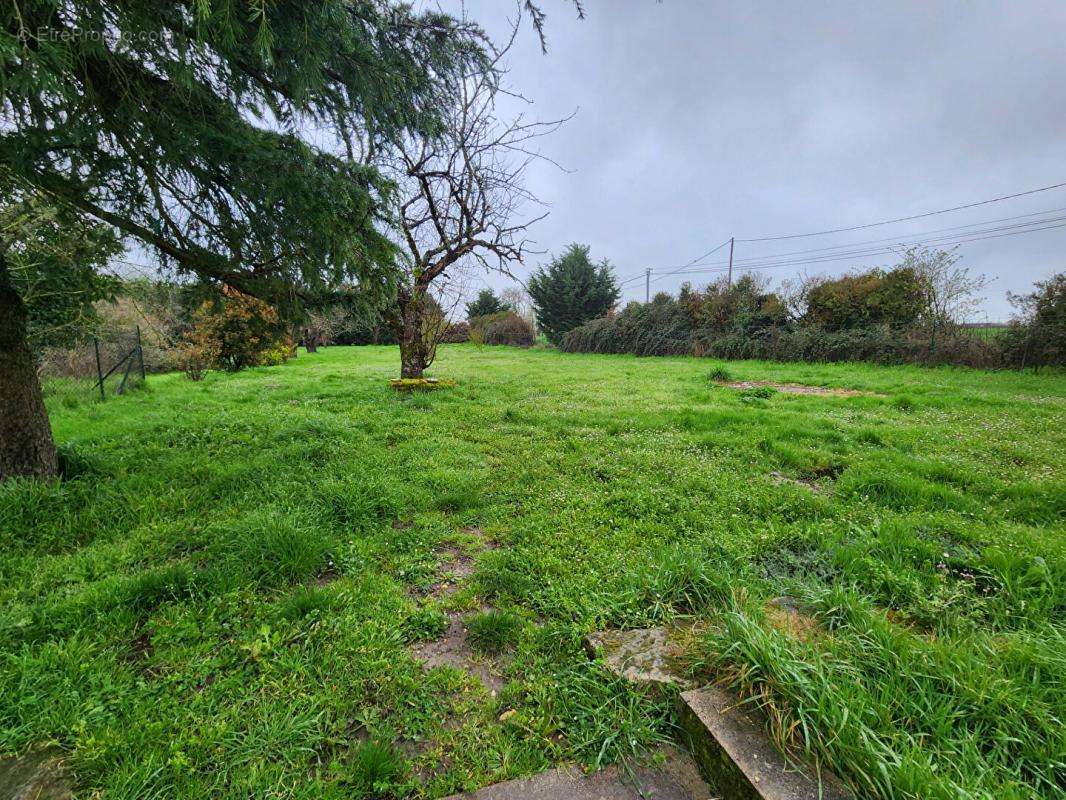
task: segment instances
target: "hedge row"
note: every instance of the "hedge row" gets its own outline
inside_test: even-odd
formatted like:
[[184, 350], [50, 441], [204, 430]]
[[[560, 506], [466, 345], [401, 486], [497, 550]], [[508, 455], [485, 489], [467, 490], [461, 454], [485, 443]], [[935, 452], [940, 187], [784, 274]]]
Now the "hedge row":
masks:
[[689, 355], [736, 359], [821, 362], [858, 361], [891, 364], [952, 364], [988, 368], [1066, 364], [1066, 353], [1050, 350], [1044, 345], [1050, 334], [1034, 326], [1016, 325], [994, 337], [982, 338], [966, 328], [945, 326], [935, 332], [919, 326], [901, 327], [882, 324], [829, 331], [817, 325], [785, 324], [753, 329], [738, 324], [733, 331], [720, 332], [697, 326], [683, 303], [663, 294], [646, 304], [631, 304], [622, 312], [594, 320], [566, 333], [559, 346], [566, 352], [610, 353], [641, 355]]

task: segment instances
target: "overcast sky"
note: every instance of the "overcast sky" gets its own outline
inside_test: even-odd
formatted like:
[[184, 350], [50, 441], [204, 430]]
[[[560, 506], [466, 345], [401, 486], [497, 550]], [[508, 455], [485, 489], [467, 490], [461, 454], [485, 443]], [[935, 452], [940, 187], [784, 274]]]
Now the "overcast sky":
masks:
[[[573, 240], [591, 245], [594, 257], [609, 259], [621, 279], [686, 264], [733, 235], [739, 239], [848, 227], [970, 203], [1066, 181], [1066, 2], [789, 2], [698, 2], [694, 0], [585, 0], [587, 19], [578, 21], [569, 0], [543, 0], [550, 51], [544, 56], [528, 23], [509, 59], [511, 85], [534, 101], [528, 112], [545, 120], [578, 110], [574, 119], [540, 146], [571, 171], [566, 174], [544, 163], [530, 170], [528, 184], [550, 207], [551, 216], [533, 229], [539, 247], [558, 254]], [[995, 321], [1010, 315], [1005, 296], [1066, 267], [1066, 227], [962, 245], [963, 264], [992, 278], [982, 312]], [[1057, 209], [1066, 217], [1066, 188], [902, 224], [782, 242], [737, 244], [736, 260], [894, 237], [907, 241], [924, 232]], [[467, 13], [498, 38], [515, 9], [507, 0], [466, 0]], [[765, 270], [773, 279], [891, 264], [892, 256]], [[652, 290], [676, 290], [683, 278], [670, 275], [652, 283]], [[644, 299], [644, 280], [626, 283], [625, 299]], [[547, 257], [534, 257], [518, 274], [526, 275]], [[485, 284], [504, 289], [508, 280], [488, 275]], [[698, 284], [717, 277], [710, 274], [685, 276]], [[442, 8], [455, 11], [460, 3], [440, 1]], [[716, 264], [725, 250], [706, 260]]]

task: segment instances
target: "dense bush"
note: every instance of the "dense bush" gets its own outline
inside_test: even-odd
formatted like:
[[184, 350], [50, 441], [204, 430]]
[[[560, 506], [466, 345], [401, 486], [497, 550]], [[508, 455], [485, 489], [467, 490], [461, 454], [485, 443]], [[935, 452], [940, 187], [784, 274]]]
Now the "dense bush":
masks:
[[922, 282], [915, 268], [901, 267], [887, 272], [879, 269], [845, 275], [835, 279], [820, 280], [807, 287], [805, 323], [831, 331], [875, 325], [910, 326], [918, 320], [924, 309], [924, 296]]
[[998, 336], [997, 341], [1007, 362], [1016, 366], [1066, 366], [1066, 273], [1058, 273], [1047, 280], [1036, 284], [1035, 291], [1026, 295], [1010, 295], [1011, 302], [1019, 309], [1019, 314], [1008, 330]]
[[560, 343], [561, 349], [572, 352], [629, 353], [640, 355], [676, 355], [690, 353], [692, 348], [693, 325], [687, 312], [676, 300], [665, 294], [659, 294], [648, 304], [631, 303], [621, 313], [609, 315], [582, 325], [566, 333]]
[[441, 343], [463, 343], [470, 340], [470, 326], [468, 322], [464, 321], [461, 321], [449, 324], [441, 339]]
[[804, 309], [790, 315], [786, 301], [746, 276], [731, 286], [719, 282], [699, 292], [684, 286], [678, 299], [662, 293], [646, 304], [632, 303], [621, 312], [601, 317], [571, 330], [562, 337], [560, 348], [569, 352], [624, 353], [639, 355], [691, 355], [735, 359], [824, 362], [863, 361], [882, 363], [953, 364], [980, 367], [1063, 365], [1066, 357], [1066, 276], [1060, 275], [1037, 285], [1037, 292], [1014, 300], [1024, 312], [1009, 330], [996, 337], [982, 337], [957, 324], [940, 323], [934, 341], [915, 304], [916, 272], [904, 269], [812, 282], [804, 290], [816, 300]]
[[227, 287], [217, 300], [204, 302], [194, 314], [192, 328], [184, 337], [183, 364], [206, 364], [210, 367], [234, 371], [257, 365], [282, 363], [291, 353], [292, 345], [286, 338], [284, 327], [274, 309], [262, 301]]
[[490, 345], [506, 345], [528, 347], [535, 343], [536, 335], [532, 325], [526, 320], [512, 312], [506, 312], [487, 325], [484, 330], [484, 343]]

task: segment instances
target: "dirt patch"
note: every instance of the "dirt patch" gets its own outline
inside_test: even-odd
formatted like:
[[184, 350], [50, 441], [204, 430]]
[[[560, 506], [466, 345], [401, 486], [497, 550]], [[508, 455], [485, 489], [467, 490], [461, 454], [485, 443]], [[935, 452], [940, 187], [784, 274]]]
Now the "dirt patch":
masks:
[[143, 630], [130, 640], [129, 649], [121, 655], [121, 660], [145, 677], [150, 678], [157, 677], [159, 670], [151, 665], [151, 660], [154, 654], [154, 646], [149, 633]]
[[464, 614], [453, 612], [448, 614], [449, 624], [443, 636], [437, 640], [414, 645], [411, 649], [412, 655], [427, 669], [443, 666], [450, 666], [463, 671], [481, 681], [493, 697], [501, 690], [505, 682], [500, 672], [500, 663], [475, 653], [469, 641]]
[[327, 586], [341, 578], [341, 575], [335, 568], [331, 561], [327, 569], [317, 576], [314, 581], [315, 585], [320, 588]]
[[812, 386], [799, 384], [781, 383], [766, 381], [736, 381], [719, 383], [720, 386], [742, 390], [766, 387], [785, 394], [806, 395], [836, 396], [840, 397], [863, 396], [872, 396], [874, 393], [848, 389]]
[[813, 479], [799, 479], [790, 477], [779, 471], [775, 470], [770, 473], [771, 481], [776, 485], [788, 485], [799, 486], [817, 494], [831, 495], [834, 491], [833, 487]]
[[132, 640], [131, 643], [129, 659], [135, 662], [142, 662], [150, 658], [154, 651], [150, 636], [148, 632], [142, 632]]
[[[453, 611], [447, 613], [448, 625], [442, 636], [435, 640], [416, 644], [411, 647], [411, 654], [427, 669], [447, 665], [465, 672], [479, 680], [494, 697], [505, 683], [500, 671], [501, 661], [475, 652], [469, 641], [466, 619], [477, 612], [463, 612]], [[435, 552], [441, 562], [438, 574], [441, 578], [429, 588], [426, 596], [438, 600], [449, 598], [458, 591], [475, 571], [474, 558], [461, 548], [453, 544], [445, 544], [436, 548]], [[479, 527], [473, 526], [464, 529], [463, 533], [475, 539], [481, 551], [499, 546], [486, 536]], [[486, 606], [481, 608], [482, 612], [492, 610]]]
[[500, 548], [500, 543], [486, 534], [479, 526], [471, 526], [463, 529], [463, 533], [473, 537], [477, 540], [480, 547], [484, 550], [494, 550]]
[[452, 545], [438, 547], [435, 552], [442, 562], [439, 571], [440, 578], [420, 594], [426, 597], [441, 599], [450, 597], [458, 591], [466, 580], [475, 570], [474, 559], [459, 548]]
[[774, 629], [805, 642], [809, 641], [817, 632], [818, 626], [814, 618], [805, 613], [801, 605], [795, 598], [787, 596], [781, 596], [768, 601], [764, 607], [767, 621]]

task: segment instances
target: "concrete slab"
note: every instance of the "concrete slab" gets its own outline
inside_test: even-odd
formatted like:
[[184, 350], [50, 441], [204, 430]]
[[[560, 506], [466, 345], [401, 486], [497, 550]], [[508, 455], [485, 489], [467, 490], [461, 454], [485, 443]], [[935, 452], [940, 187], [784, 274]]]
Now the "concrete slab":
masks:
[[615, 765], [587, 776], [573, 766], [561, 767], [535, 776], [505, 782], [486, 787], [477, 791], [454, 795], [445, 800], [572, 800], [712, 800], [711, 793], [691, 756], [673, 747], [664, 748], [665, 761], [662, 765], [637, 768], [632, 777]]
[[740, 800], [854, 800], [853, 795], [838, 778], [823, 770], [820, 774], [797, 759], [790, 761], [774, 745], [765, 732], [762, 719], [757, 711], [739, 705], [739, 699], [727, 692], [712, 687], [681, 693], [681, 726], [693, 754], [712, 790], [722, 797]]
[[69, 777], [63, 765], [63, 753], [56, 747], [37, 747], [18, 757], [0, 758], [0, 800], [68, 800], [73, 796]]
[[590, 634], [584, 639], [584, 644], [591, 657], [603, 659], [608, 669], [620, 676], [639, 684], [662, 685], [676, 685], [683, 688], [689, 688], [695, 685], [684, 673], [681, 658], [684, 653], [684, 642], [693, 630], [685, 626], [603, 631]]

